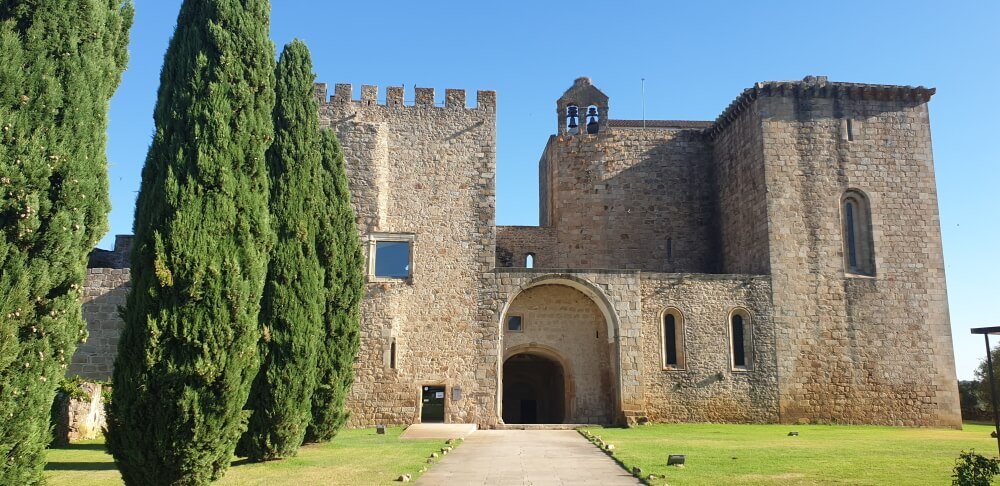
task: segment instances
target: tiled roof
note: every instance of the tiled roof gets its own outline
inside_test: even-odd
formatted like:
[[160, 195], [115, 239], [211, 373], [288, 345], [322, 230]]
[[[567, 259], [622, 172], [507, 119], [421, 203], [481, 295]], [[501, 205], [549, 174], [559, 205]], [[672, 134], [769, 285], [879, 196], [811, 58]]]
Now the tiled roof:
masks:
[[691, 129], [705, 129], [713, 126], [713, 122], [709, 121], [661, 120], [624, 120], [608, 119], [608, 127], [629, 128], [668, 128]]

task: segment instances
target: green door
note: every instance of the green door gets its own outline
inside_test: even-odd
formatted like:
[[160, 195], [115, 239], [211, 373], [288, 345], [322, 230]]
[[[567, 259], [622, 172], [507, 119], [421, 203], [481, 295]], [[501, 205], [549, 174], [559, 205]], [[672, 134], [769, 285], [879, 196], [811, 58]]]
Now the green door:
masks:
[[444, 410], [445, 386], [424, 386], [422, 392], [421, 423], [440, 423], [444, 422]]

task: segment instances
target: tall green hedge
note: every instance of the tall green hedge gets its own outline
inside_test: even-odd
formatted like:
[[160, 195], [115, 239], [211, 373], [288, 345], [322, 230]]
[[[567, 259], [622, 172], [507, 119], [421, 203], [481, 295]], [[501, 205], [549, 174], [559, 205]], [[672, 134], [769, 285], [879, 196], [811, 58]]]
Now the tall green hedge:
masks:
[[45, 446], [50, 442], [49, 411], [57, 386], [80, 338], [86, 337], [80, 302], [88, 252], [106, 231], [109, 206], [106, 148], [107, 111], [126, 65], [128, 37], [133, 15], [131, 3], [121, 0], [0, 0], [0, 484], [34, 484], [41, 481]]
[[301, 445], [311, 416], [311, 398], [316, 386], [318, 346], [321, 342], [324, 274], [316, 251], [317, 211], [325, 203], [318, 179], [321, 166], [317, 109], [311, 60], [307, 46], [299, 40], [286, 45], [278, 62], [276, 71], [275, 140], [267, 153], [271, 182], [271, 216], [277, 239], [269, 264], [260, 317], [263, 336], [261, 346], [262, 364], [253, 385], [247, 407], [252, 413], [248, 429], [239, 443], [237, 454], [253, 461], [271, 460], [293, 456]]
[[320, 223], [317, 244], [321, 264], [327, 270], [324, 282], [325, 308], [323, 316], [324, 328], [324, 341], [319, 354], [319, 371], [317, 388], [312, 400], [312, 419], [305, 438], [309, 442], [320, 442], [332, 439], [348, 418], [345, 401], [354, 379], [353, 364], [359, 348], [360, 330], [359, 304], [363, 295], [364, 273], [364, 261], [351, 201], [343, 154], [336, 136], [332, 131], [324, 130], [322, 134], [322, 167], [320, 183], [327, 203], [321, 207]]
[[274, 106], [274, 47], [269, 38], [269, 2], [265, 0], [184, 0], [165, 58], [154, 116], [156, 131], [144, 166], [134, 221], [135, 240], [132, 256], [132, 286], [123, 315], [125, 321], [113, 374], [114, 397], [109, 410], [108, 445], [127, 485], [205, 484], [224, 475], [238, 440], [246, 428], [247, 414], [243, 409], [258, 368], [258, 315], [272, 237], [268, 206], [269, 186], [264, 154], [273, 137], [272, 111]]

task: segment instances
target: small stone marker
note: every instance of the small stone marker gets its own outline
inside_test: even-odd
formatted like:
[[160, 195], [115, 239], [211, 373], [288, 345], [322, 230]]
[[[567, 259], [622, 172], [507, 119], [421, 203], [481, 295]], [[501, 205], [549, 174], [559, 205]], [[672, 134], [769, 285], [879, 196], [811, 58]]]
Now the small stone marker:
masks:
[[376, 425], [376, 433], [379, 435], [384, 435], [386, 432], [386, 426], [384, 425]]
[[668, 456], [668, 460], [667, 465], [669, 466], [673, 465], [682, 466], [686, 459], [686, 455], [678, 454], [672, 454]]
[[792, 431], [787, 434], [789, 436], [797, 437], [800, 434], [796, 431]]

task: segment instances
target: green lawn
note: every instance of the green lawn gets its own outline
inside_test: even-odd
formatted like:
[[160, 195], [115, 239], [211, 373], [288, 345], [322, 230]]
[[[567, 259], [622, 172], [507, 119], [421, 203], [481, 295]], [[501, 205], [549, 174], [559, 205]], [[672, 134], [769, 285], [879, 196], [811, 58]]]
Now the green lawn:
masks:
[[[264, 463], [235, 462], [223, 479], [215, 484], [226, 485], [269, 485], [286, 484], [298, 486], [313, 485], [354, 485], [399, 484], [393, 481], [401, 474], [408, 473], [416, 478], [432, 452], [437, 452], [446, 445], [444, 440], [398, 440], [402, 428], [390, 428], [385, 435], [377, 435], [373, 429], [342, 430], [332, 442], [325, 444], [304, 446], [295, 458]], [[49, 449], [45, 476], [49, 486], [64, 486], [119, 485], [123, 484], [110, 455], [106, 454], [102, 440], [71, 444], [68, 448]]]
[[[692, 485], [758, 485], [853, 484], [876, 485], [950, 485], [952, 469], [960, 451], [972, 449], [991, 457], [997, 456], [997, 440], [990, 438], [991, 426], [966, 424], [963, 430], [865, 426], [661, 424], [624, 429], [590, 427], [583, 429], [614, 445], [613, 456], [630, 470], [639, 465], [644, 477], [652, 473], [658, 476], [648, 484], [677, 486]], [[685, 467], [666, 466], [668, 454], [686, 454]], [[790, 431], [800, 432], [798, 437], [787, 436]]]

